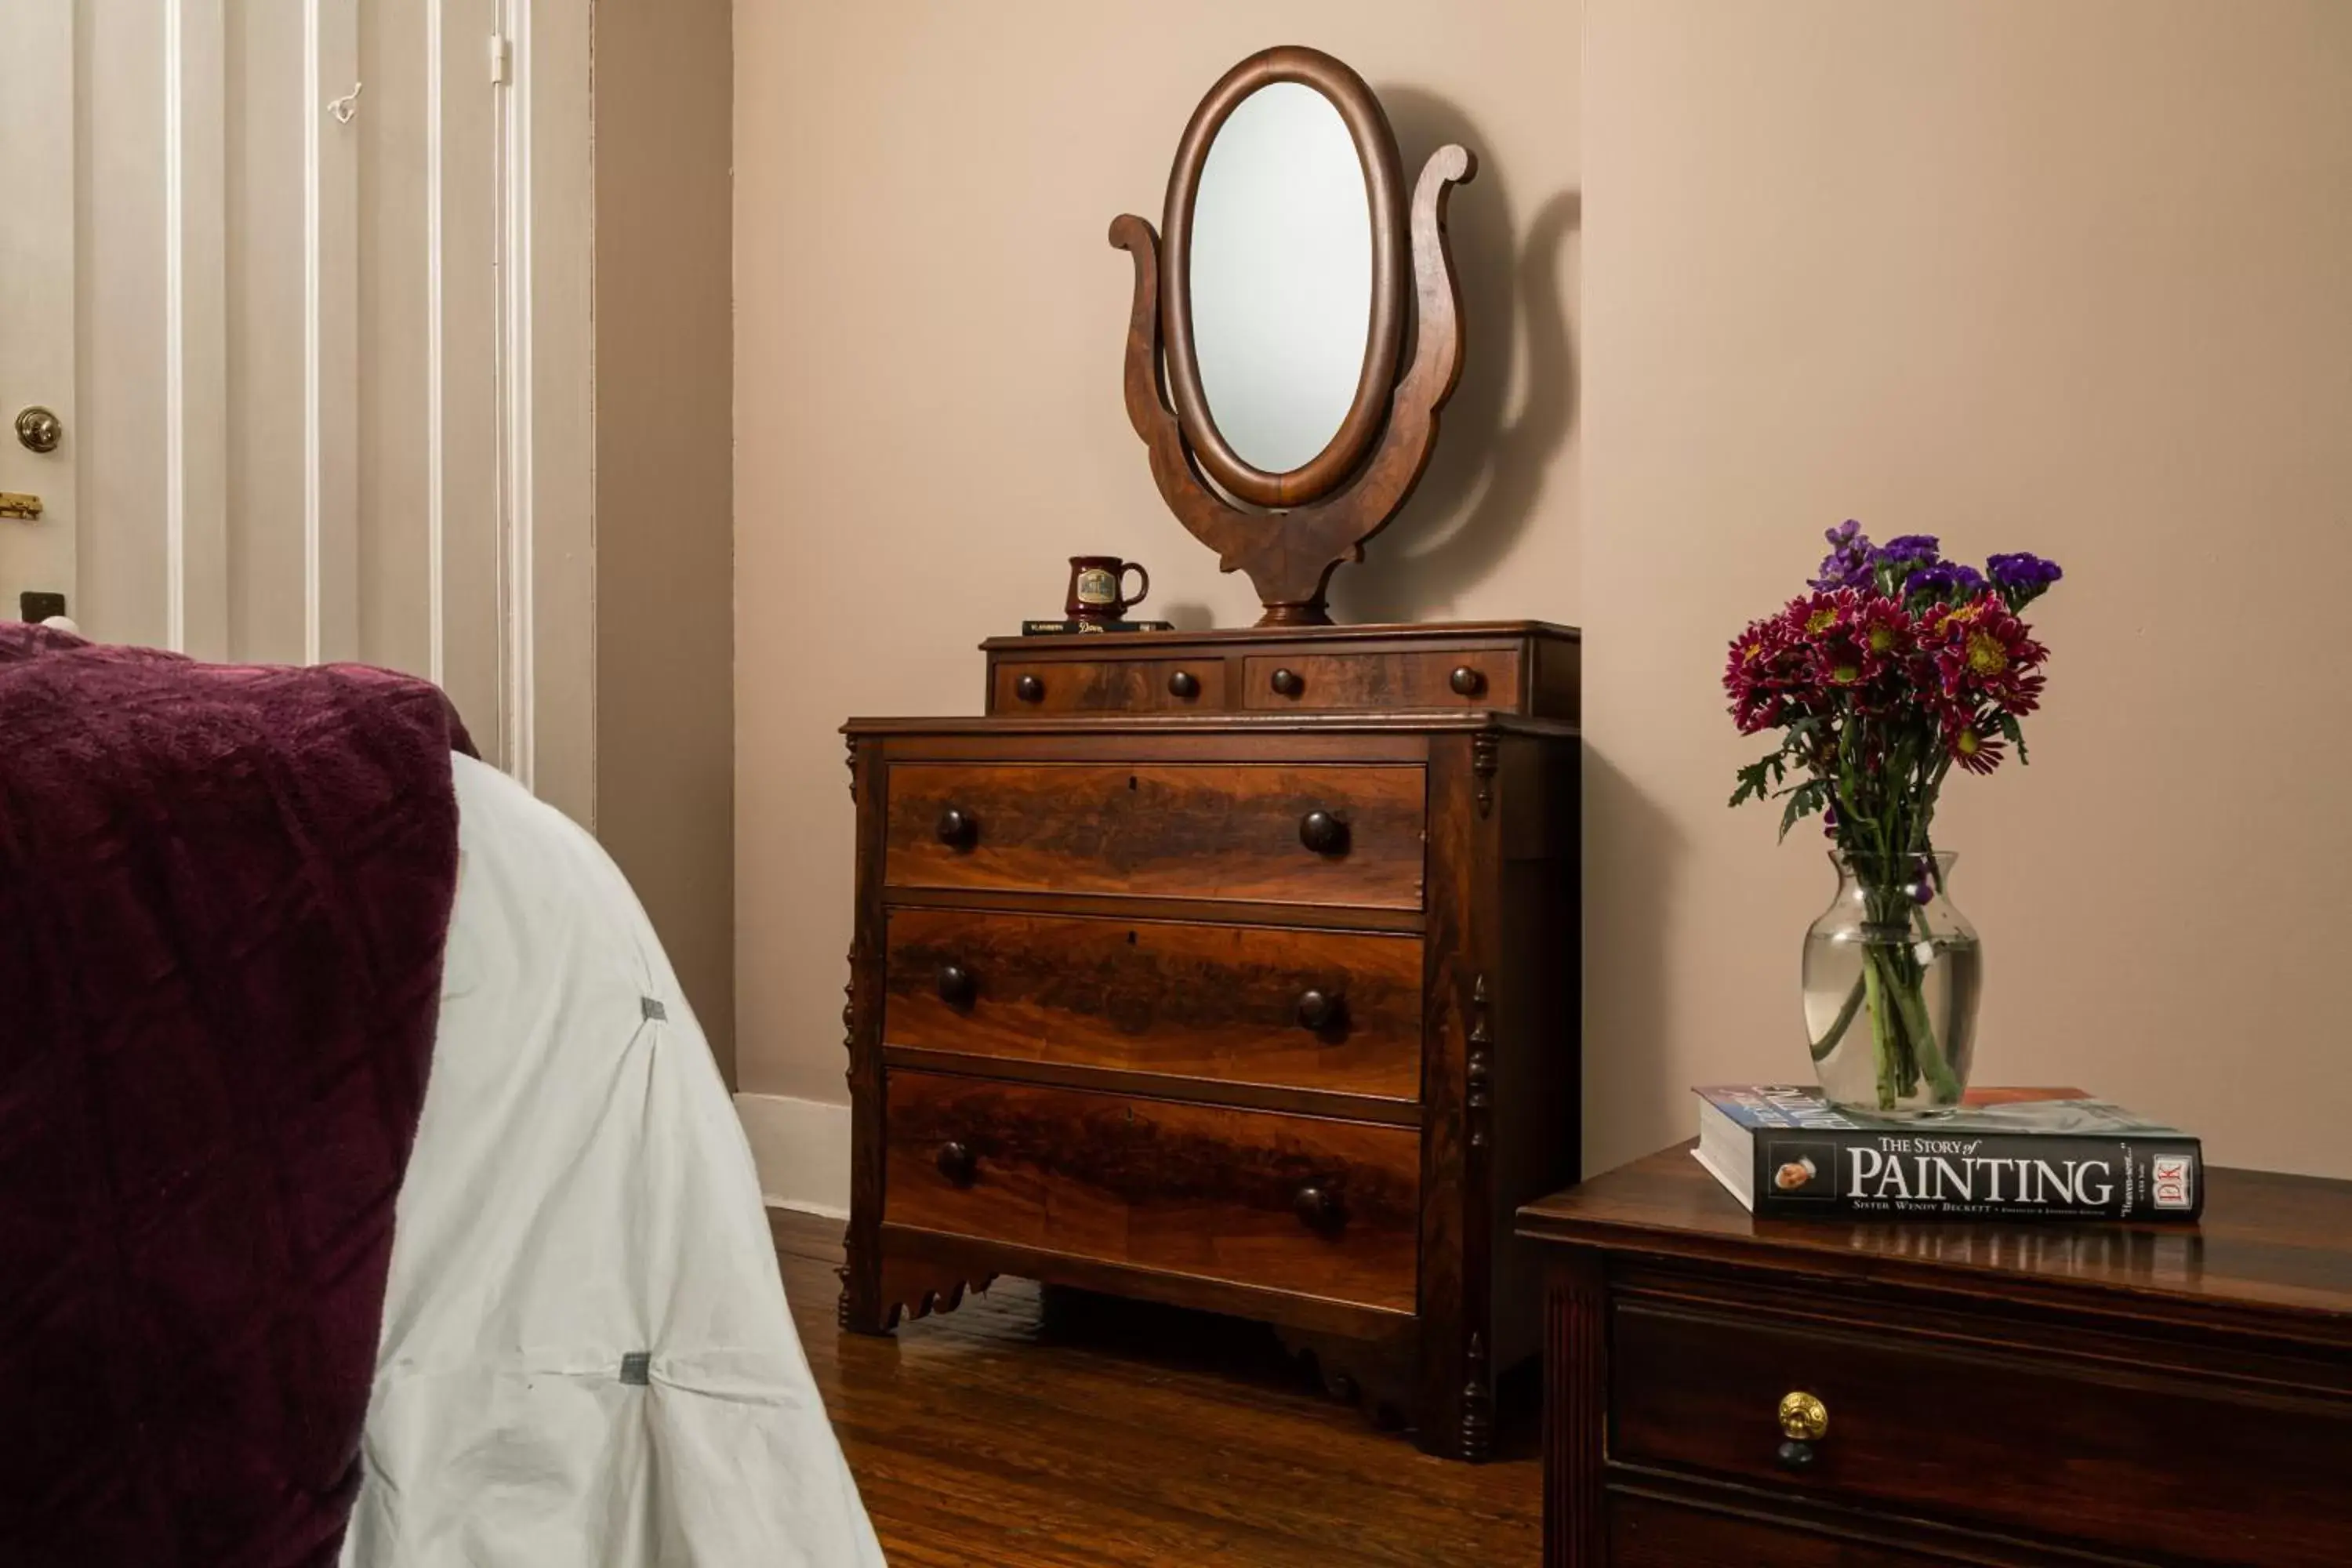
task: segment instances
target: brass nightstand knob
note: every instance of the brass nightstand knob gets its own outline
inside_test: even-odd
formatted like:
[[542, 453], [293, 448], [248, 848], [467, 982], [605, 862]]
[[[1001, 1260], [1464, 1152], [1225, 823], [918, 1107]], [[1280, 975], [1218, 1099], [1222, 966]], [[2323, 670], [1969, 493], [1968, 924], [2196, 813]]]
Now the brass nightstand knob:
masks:
[[1819, 1440], [1825, 1436], [1829, 1421], [1826, 1406], [1818, 1397], [1807, 1392], [1794, 1391], [1784, 1395], [1778, 1407], [1778, 1422], [1782, 1435], [1790, 1440], [1811, 1442]]
[[1826, 1435], [1829, 1415], [1823, 1402], [1810, 1393], [1794, 1390], [1782, 1397], [1776, 1415], [1783, 1439], [1776, 1450], [1776, 1460], [1783, 1468], [1799, 1474], [1812, 1468], [1818, 1458], [1817, 1443]]

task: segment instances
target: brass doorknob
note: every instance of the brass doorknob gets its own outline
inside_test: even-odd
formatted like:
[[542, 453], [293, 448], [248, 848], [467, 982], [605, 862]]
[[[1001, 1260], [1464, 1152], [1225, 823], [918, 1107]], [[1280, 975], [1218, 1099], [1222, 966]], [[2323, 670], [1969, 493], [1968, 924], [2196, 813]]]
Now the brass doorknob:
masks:
[[16, 417], [15, 429], [21, 445], [34, 452], [43, 454], [53, 452], [60, 443], [63, 432], [62, 422], [55, 413], [46, 407], [36, 405], [24, 408]]

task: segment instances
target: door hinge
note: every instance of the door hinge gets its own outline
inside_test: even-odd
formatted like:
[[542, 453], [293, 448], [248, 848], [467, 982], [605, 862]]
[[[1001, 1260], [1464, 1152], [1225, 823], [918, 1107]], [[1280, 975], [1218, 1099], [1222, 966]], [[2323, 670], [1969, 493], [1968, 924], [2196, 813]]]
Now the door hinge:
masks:
[[510, 40], [502, 35], [493, 34], [488, 40], [488, 54], [490, 79], [493, 85], [506, 85], [511, 81], [512, 49]]

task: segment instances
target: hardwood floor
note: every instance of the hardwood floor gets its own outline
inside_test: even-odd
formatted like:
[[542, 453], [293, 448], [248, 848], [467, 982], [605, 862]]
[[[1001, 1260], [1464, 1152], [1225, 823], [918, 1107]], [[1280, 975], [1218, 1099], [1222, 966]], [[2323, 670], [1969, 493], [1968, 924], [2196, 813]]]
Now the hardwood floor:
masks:
[[841, 1223], [770, 1210], [786, 1289], [813, 1370], [890, 1563], [898, 1568], [1119, 1568], [1148, 1563], [1266, 1568], [1536, 1563], [1539, 1551], [1540, 1482], [1534, 1423], [1525, 1414], [1504, 1423], [1495, 1461], [1480, 1468], [1429, 1458], [1322, 1393], [1310, 1368], [1289, 1358], [1263, 1325], [1002, 1279], [953, 1312], [903, 1326], [890, 1339], [846, 1335], [835, 1325]]

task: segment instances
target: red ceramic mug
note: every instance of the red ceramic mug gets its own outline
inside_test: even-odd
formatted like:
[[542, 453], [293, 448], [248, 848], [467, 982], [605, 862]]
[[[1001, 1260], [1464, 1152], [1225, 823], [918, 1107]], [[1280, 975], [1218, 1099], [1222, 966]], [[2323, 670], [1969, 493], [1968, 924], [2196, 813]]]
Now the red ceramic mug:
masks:
[[[1108, 556], [1078, 556], [1070, 558], [1071, 574], [1066, 605], [1066, 616], [1074, 620], [1105, 624], [1119, 620], [1128, 609], [1143, 602], [1149, 591], [1149, 574], [1141, 564]], [[1129, 571], [1137, 574], [1141, 584], [1130, 598], [1123, 594], [1123, 579]]]

